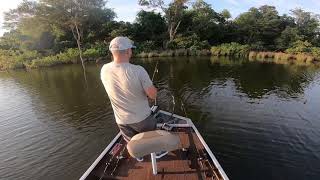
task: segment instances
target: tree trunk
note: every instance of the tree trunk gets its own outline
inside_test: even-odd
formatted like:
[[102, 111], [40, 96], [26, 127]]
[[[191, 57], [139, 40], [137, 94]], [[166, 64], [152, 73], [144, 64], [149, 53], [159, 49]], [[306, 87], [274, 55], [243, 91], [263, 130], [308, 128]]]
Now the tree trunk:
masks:
[[176, 35], [178, 29], [180, 25], [181, 21], [179, 21], [176, 26], [175, 23], [172, 23], [169, 27], [169, 38], [170, 42], [173, 41]]
[[84, 71], [85, 73], [85, 68], [84, 61], [82, 55], [81, 40], [81, 35], [77, 24], [75, 23], [76, 30], [77, 34], [77, 39], [76, 39], [79, 52], [79, 54], [82, 65]]
[[[86, 71], [85, 65], [84, 62], [82, 55], [81, 40], [81, 36], [78, 26], [76, 22], [74, 22], [74, 27], [71, 28], [73, 35], [77, 43], [78, 48], [79, 52], [79, 56], [81, 61], [82, 66], [85, 80], [86, 85], [87, 84]], [[76, 33], [75, 35], [74, 28], [76, 29]]]

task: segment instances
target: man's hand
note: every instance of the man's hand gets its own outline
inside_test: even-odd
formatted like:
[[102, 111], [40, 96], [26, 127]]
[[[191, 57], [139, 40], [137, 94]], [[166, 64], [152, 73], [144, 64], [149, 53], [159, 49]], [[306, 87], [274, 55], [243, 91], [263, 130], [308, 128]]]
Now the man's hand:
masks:
[[157, 89], [153, 86], [150, 87], [145, 89], [145, 92], [150, 99], [155, 100], [157, 96]]

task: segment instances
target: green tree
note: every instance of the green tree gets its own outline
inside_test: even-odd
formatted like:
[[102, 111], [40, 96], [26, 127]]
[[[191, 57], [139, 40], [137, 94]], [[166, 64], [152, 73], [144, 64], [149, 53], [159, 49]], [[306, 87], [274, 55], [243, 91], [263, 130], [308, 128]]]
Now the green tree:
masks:
[[239, 28], [240, 34], [243, 38], [242, 37], [242, 42], [247, 44], [251, 44], [255, 49], [275, 49], [275, 42], [283, 30], [283, 28], [281, 25], [281, 18], [278, 14], [277, 9], [273, 6], [268, 6], [266, 5], [259, 8], [251, 8], [249, 11], [239, 15], [240, 16], [236, 18], [235, 22]]
[[221, 13], [222, 16], [227, 20], [231, 18], [232, 17], [230, 12], [226, 9], [224, 9]]
[[286, 50], [286, 52], [291, 53], [310, 53], [312, 50], [312, 44], [309, 42], [307, 41], [303, 41], [299, 40], [293, 43], [292, 44], [290, 48]]
[[275, 49], [275, 41], [283, 30], [281, 27], [281, 20], [279, 15], [278, 12], [274, 6], [269, 6], [265, 5], [260, 7], [259, 10], [261, 14], [261, 18], [259, 19], [260, 35], [260, 39], [263, 43], [264, 46], [268, 49]]
[[286, 49], [291, 46], [295, 42], [302, 39], [302, 38], [303, 37], [299, 36], [299, 32], [297, 28], [295, 27], [293, 27], [287, 26], [284, 31], [282, 31], [280, 36], [277, 40], [276, 38], [276, 43], [277, 49], [282, 50], [282, 51]]
[[13, 30], [13, 31], [8, 32], [4, 33], [4, 34], [0, 39], [0, 49], [9, 50], [17, 50], [21, 49], [22, 43], [24, 38], [23, 37], [19, 32]]
[[[71, 32], [77, 44], [80, 53], [80, 57], [84, 71], [85, 69], [84, 62], [82, 56], [82, 44], [84, 40], [84, 34], [87, 34], [89, 28], [102, 22], [102, 21], [109, 20], [113, 19], [115, 15], [113, 11], [109, 9], [105, 8], [105, 0], [89, 0], [91, 1], [83, 0], [39, 0], [38, 2], [25, 0], [22, 4], [19, 5], [18, 8], [10, 11], [5, 15], [6, 27], [13, 29], [20, 29], [25, 32], [32, 31], [36, 25], [42, 29], [49, 30], [52, 32]], [[40, 32], [35, 34], [41, 34]], [[32, 23], [30, 26], [30, 21]]]
[[134, 40], [139, 42], [148, 41], [154, 41], [158, 47], [163, 45], [162, 42], [165, 37], [164, 36], [166, 32], [167, 26], [166, 28], [166, 23], [164, 17], [162, 17], [160, 13], [156, 13], [153, 11], [150, 12], [142, 10], [137, 14], [135, 22], [133, 25], [135, 30], [134, 36]]
[[50, 32], [50, 25], [43, 23], [39, 23], [35, 17], [36, 9], [38, 7], [36, 2], [27, 1], [23, 1], [17, 8], [5, 13], [5, 18], [4, 27], [7, 29], [12, 31], [4, 35], [3, 39], [7, 44], [7, 45], [11, 44], [13, 49], [34, 50], [41, 50], [48, 49], [52, 48], [53, 44], [53, 36]]
[[256, 8], [250, 8], [248, 12], [243, 13], [238, 16], [235, 20], [236, 25], [237, 25], [240, 32], [240, 36], [242, 37], [242, 43], [250, 44], [258, 40], [259, 38], [259, 26], [258, 22], [261, 17], [261, 15], [258, 9]]
[[176, 35], [182, 20], [182, 18], [186, 8], [187, 8], [186, 4], [189, 0], [173, 0], [170, 4], [166, 5], [163, 0], [140, 0], [138, 1], [141, 6], [146, 6], [160, 9], [164, 12], [167, 23], [168, 32], [169, 36], [169, 41], [173, 41]]
[[310, 12], [307, 12], [303, 10], [298, 8], [298, 9], [291, 10], [291, 12], [293, 16], [299, 32], [300, 36], [302, 36], [303, 40], [306, 40], [315, 44], [319, 42], [317, 42], [317, 38], [320, 34], [320, 29], [319, 16], [315, 15]]
[[199, 36], [201, 41], [205, 41], [204, 40], [208, 41], [212, 44], [214, 44], [218, 43], [223, 35], [222, 30], [222, 26], [225, 21], [225, 19], [219, 13], [215, 12], [211, 6], [207, 3], [202, 0], [198, 0], [192, 5], [192, 9], [191, 11], [193, 12], [192, 21], [191, 31]]

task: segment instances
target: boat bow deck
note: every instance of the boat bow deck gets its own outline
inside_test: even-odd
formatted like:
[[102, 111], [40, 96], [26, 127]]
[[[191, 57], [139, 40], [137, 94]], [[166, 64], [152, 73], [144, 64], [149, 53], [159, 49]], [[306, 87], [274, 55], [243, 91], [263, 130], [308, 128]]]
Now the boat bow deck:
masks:
[[104, 155], [96, 160], [96, 164], [87, 170], [87, 177], [82, 176], [80, 179], [92, 180], [103, 179], [144, 179], [148, 180], [157, 179], [173, 179], [177, 180], [182, 179], [207, 179], [224, 180], [228, 179], [223, 170], [214, 156], [191, 121], [189, 119], [175, 115], [171, 115], [170, 113], [163, 111], [158, 111], [157, 118], [159, 121], [159, 126], [166, 122], [170, 122], [173, 127], [174, 127], [171, 132], [179, 135], [181, 143], [180, 149], [172, 152], [162, 158], [157, 160], [158, 174], [153, 176], [150, 156], [144, 157], [144, 162], [139, 162], [129, 155], [125, 147], [125, 142], [121, 135], [116, 139], [110, 148], [105, 150], [106, 151]]

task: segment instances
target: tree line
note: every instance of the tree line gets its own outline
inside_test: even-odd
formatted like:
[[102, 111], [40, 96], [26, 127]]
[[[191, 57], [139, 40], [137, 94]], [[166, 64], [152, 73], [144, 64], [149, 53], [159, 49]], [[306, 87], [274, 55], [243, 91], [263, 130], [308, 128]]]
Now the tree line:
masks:
[[266, 51], [283, 51], [287, 49], [301, 46], [306, 47], [320, 47], [320, 32], [319, 15], [304, 10], [299, 8], [291, 10], [289, 14], [280, 14], [274, 6], [265, 5], [260, 7], [253, 7], [237, 16], [232, 18], [229, 11], [225, 9], [221, 12], [216, 12], [212, 6], [203, 0], [172, 0], [167, 4], [162, 0], [137, 0], [138, 4], [145, 9], [138, 12], [134, 22], [115, 21], [116, 14], [105, 0], [42, 0], [36, 1], [24, 0], [17, 8], [6, 12], [4, 26], [8, 31], [0, 39], [0, 49], [21, 52], [34, 51], [39, 55], [46, 56], [66, 51], [70, 48], [78, 48], [80, 57], [87, 55], [104, 55], [108, 52], [106, 44], [113, 38], [120, 35], [127, 36], [136, 42], [138, 48], [136, 52], [172, 49], [208, 49], [212, 46], [233, 42], [249, 46], [251, 50]]

